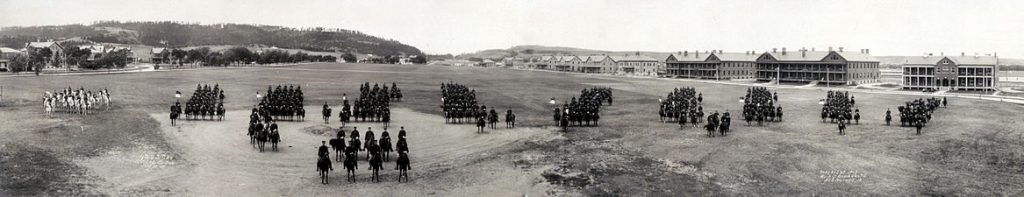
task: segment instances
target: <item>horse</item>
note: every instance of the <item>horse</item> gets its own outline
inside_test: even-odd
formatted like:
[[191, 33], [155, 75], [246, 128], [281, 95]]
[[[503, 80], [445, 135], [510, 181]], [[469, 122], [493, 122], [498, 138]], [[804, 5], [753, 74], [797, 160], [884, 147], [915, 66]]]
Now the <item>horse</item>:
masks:
[[495, 110], [491, 109], [487, 117], [488, 125], [489, 125], [491, 129], [496, 129], [496, 124], [498, 121], [498, 116]]
[[838, 126], [840, 136], [841, 135], [845, 135], [845, 132], [846, 126], [840, 119], [840, 122]]
[[889, 126], [892, 119], [892, 116], [890, 114], [886, 114], [885, 117], [886, 125]]
[[222, 104], [221, 106], [219, 106], [216, 112], [216, 114], [219, 119], [219, 120], [223, 120], [225, 116], [226, 111]]
[[269, 136], [268, 132], [264, 129], [263, 130], [257, 131], [257, 145], [259, 149], [260, 152], [264, 152], [265, 143], [268, 141]]
[[484, 118], [485, 117], [479, 117], [476, 124], [477, 129], [478, 133], [483, 133], [484, 128], [486, 125]]
[[709, 122], [705, 126], [706, 131], [707, 129], [708, 134], [706, 134], [710, 137], [714, 137], [715, 136], [714, 131], [715, 133], [716, 129], [715, 125]]
[[379, 172], [382, 168], [383, 166], [383, 162], [379, 153], [375, 153], [377, 154], [373, 154], [373, 155], [369, 162], [370, 168], [368, 169], [372, 171], [371, 180], [372, 181], [376, 182], [380, 182], [379, 176]]
[[408, 175], [407, 171], [412, 169], [411, 168], [410, 161], [408, 154], [404, 152], [399, 152], [399, 154], [398, 158], [396, 162], [396, 170], [399, 170], [399, 174], [398, 179], [399, 182], [402, 182], [402, 177], [405, 177], [407, 183], [408, 181]]
[[328, 184], [328, 173], [329, 171], [333, 171], [333, 167], [331, 162], [329, 158], [327, 157], [320, 157], [318, 160], [317, 165], [317, 169], [319, 173], [321, 179], [321, 183], [324, 184]]
[[389, 153], [393, 151], [391, 140], [392, 139], [388, 136], [384, 136], [379, 140], [379, 144], [380, 152], [382, 152], [384, 157], [383, 160], [388, 162], [389, 158]]
[[277, 151], [277, 144], [281, 141], [280, 139], [280, 135], [277, 129], [273, 129], [269, 134], [269, 139], [272, 144], [272, 149], [273, 151]]
[[356, 158], [356, 150], [353, 148], [349, 147], [346, 153], [345, 159], [343, 163], [345, 168], [346, 168], [347, 174], [347, 180], [350, 182], [356, 182], [355, 174], [355, 170], [358, 169], [358, 164]]
[[336, 161], [341, 161], [343, 152], [345, 151], [345, 144], [344, 140], [343, 135], [340, 135], [340, 136], [330, 139], [328, 143], [331, 145], [332, 149], [334, 149], [336, 154]]
[[509, 128], [514, 128], [515, 126], [515, 114], [510, 110], [508, 110], [505, 117], [506, 127]]
[[325, 124], [329, 124], [329, 119], [331, 115], [331, 108], [329, 108], [325, 103], [322, 113]]
[[860, 116], [859, 112], [855, 114], [853, 118], [855, 121], [855, 123], [859, 125], [859, 120], [861, 116]]
[[350, 120], [351, 115], [350, 113], [346, 113], [346, 111], [343, 111], [339, 113], [339, 118], [342, 125], [343, 128], [347, 122], [348, 123]]
[[396, 144], [396, 148], [398, 153], [406, 153], [410, 150], [409, 149], [406, 139], [404, 137], [400, 137], [397, 143]]
[[727, 131], [729, 130], [729, 124], [731, 123], [726, 122], [722, 122], [718, 129], [721, 136], [725, 136]]

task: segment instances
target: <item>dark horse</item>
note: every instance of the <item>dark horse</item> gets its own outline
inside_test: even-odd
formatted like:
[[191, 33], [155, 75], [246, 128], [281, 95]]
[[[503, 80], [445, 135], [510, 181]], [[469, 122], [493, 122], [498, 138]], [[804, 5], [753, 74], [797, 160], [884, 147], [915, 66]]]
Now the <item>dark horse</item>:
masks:
[[486, 125], [486, 123], [483, 116], [482, 116], [478, 118], [476, 125], [478, 133], [483, 133], [484, 129], [484, 128]]
[[280, 135], [278, 131], [278, 130], [275, 129], [269, 133], [269, 139], [272, 144], [272, 149], [273, 151], [277, 151], [278, 150], [277, 145], [281, 140], [280, 139]]
[[371, 180], [372, 181], [376, 182], [380, 182], [379, 175], [379, 171], [382, 169], [383, 163], [380, 153], [376, 153], [371, 155], [373, 155], [370, 160], [369, 162], [370, 168], [368, 169], [372, 171]]
[[398, 181], [402, 183], [402, 177], [405, 177], [406, 182], [408, 182], [408, 175], [407, 171], [411, 169], [410, 160], [406, 152], [399, 152], [399, 156], [396, 163], [396, 170], [399, 170], [399, 174]]
[[338, 135], [338, 137], [330, 139], [329, 143], [336, 153], [336, 161], [342, 161], [342, 155], [346, 146], [345, 145], [344, 139], [343, 135]]
[[506, 114], [505, 119], [507, 129], [508, 128], [514, 128], [515, 126], [515, 114], [509, 109]]
[[379, 148], [384, 157], [383, 158], [384, 162], [389, 160], [389, 155], [393, 150], [393, 149], [390, 136], [382, 134], [382, 138], [379, 141]]
[[350, 182], [356, 182], [355, 174], [355, 170], [358, 169], [358, 164], [356, 158], [356, 148], [350, 147], [349, 147], [345, 154], [346, 154], [345, 158], [344, 163], [343, 163], [346, 169], [347, 173], [347, 180]]
[[331, 162], [329, 158], [326, 156], [322, 156], [324, 157], [319, 157], [317, 164], [317, 170], [318, 170], [322, 185], [323, 184], [328, 184], [328, 173], [329, 171], [333, 171], [333, 167]]

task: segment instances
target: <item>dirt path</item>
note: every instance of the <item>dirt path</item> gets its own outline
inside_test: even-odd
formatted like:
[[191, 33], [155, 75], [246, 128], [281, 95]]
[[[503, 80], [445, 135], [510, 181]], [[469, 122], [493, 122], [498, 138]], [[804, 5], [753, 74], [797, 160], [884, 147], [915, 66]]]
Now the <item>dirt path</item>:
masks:
[[[279, 122], [283, 142], [279, 146], [279, 151], [260, 152], [251, 146], [245, 133], [248, 118], [245, 111], [230, 111], [226, 121], [180, 121], [177, 126], [171, 126], [164, 114], [151, 114], [152, 118], [158, 120], [171, 145], [182, 152], [183, 161], [174, 162], [159, 157], [159, 153], [142, 149], [114, 153], [75, 162], [89, 168], [90, 172], [111, 182], [109, 193], [132, 195], [162, 191], [177, 195], [200, 196], [336, 195], [405, 196], [432, 194], [447, 196], [491, 194], [502, 195], [543, 194], [550, 186], [538, 180], [543, 168], [523, 169], [515, 168], [511, 161], [496, 158], [512, 143], [548, 138], [555, 135], [551, 130], [538, 128], [490, 129], [484, 134], [477, 134], [473, 125], [445, 125], [442, 118], [405, 109], [394, 109], [395, 118], [389, 131], [396, 138], [398, 126], [403, 126], [407, 129], [413, 170], [409, 172], [412, 183], [396, 183], [395, 178], [394, 162], [385, 162], [381, 183], [370, 183], [366, 160], [360, 160], [356, 184], [345, 183], [345, 173], [339, 162], [334, 164], [336, 170], [331, 173], [331, 184], [320, 185], [315, 168], [315, 152], [321, 141], [329, 139], [340, 125], [334, 117], [331, 128], [322, 122], [319, 114], [307, 118], [305, 122]], [[356, 125], [363, 134], [371, 126], [378, 136], [383, 129], [380, 123], [358, 123], [346, 125], [346, 132]], [[365, 158], [365, 152], [359, 158]], [[317, 109], [311, 106], [306, 109]]]

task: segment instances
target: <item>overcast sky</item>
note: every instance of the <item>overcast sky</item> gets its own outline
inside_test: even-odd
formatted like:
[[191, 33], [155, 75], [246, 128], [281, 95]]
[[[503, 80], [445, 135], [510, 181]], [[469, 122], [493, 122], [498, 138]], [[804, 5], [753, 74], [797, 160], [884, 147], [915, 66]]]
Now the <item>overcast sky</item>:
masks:
[[822, 49], [832, 46], [843, 46], [849, 51], [868, 47], [874, 55], [921, 55], [927, 52], [957, 54], [961, 52], [985, 54], [995, 52], [1004, 57], [1024, 57], [1024, 1], [1014, 0], [995, 1], [979, 0], [922, 0], [918, 1], [868, 0], [835, 1], [785, 0], [632, 1], [562, 1], [540, 0], [498, 1], [394, 1], [388, 0], [354, 1], [327, 0], [323, 1], [216, 0], [140, 0], [136, 1], [78, 0], [61, 1], [43, 0], [0, 0], [0, 26], [50, 25], [76, 23], [87, 24], [99, 20], [148, 21], [166, 20], [204, 23], [238, 23], [309, 27], [318, 26], [356, 30], [369, 34], [401, 41], [431, 53], [460, 53], [530, 44], [624, 51], [669, 51], [717, 49], [740, 52], [748, 50], [766, 51], [774, 47], [788, 47], [791, 51], [802, 47]]

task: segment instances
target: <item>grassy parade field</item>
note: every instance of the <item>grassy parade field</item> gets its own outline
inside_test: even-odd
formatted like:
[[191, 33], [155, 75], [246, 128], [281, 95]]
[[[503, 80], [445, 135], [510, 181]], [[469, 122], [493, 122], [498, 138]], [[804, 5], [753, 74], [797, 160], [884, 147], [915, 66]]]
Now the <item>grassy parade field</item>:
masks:
[[[827, 92], [819, 87], [766, 86], [778, 94], [785, 113], [784, 121], [749, 127], [740, 119], [740, 98], [750, 86], [667, 79], [632, 78], [582, 74], [490, 68], [329, 63], [279, 67], [240, 67], [96, 75], [79, 75], [0, 78], [4, 90], [0, 117], [0, 195], [90, 195], [279, 196], [343, 195], [350, 196], [514, 196], [573, 195], [684, 196], [715, 194], [734, 196], [788, 195], [861, 195], [884, 196], [929, 195], [1021, 195], [1024, 190], [1024, 138], [1021, 105], [965, 98], [949, 98], [949, 107], [938, 109], [921, 135], [915, 135], [913, 127], [885, 126], [884, 112], [911, 100], [926, 96], [852, 92], [863, 117], [858, 124], [849, 125], [847, 135], [838, 136], [836, 124], [821, 122], [819, 101]], [[393, 160], [384, 164], [382, 183], [370, 183], [365, 160], [361, 160], [355, 184], [345, 182], [345, 170], [336, 162], [328, 185], [318, 184], [315, 149], [341, 126], [334, 116], [328, 125], [321, 122], [320, 106], [327, 103], [339, 111], [343, 93], [353, 100], [358, 94], [359, 83], [396, 83], [404, 95], [404, 101], [392, 104], [392, 134], [402, 125], [410, 132], [411, 183], [397, 183]], [[306, 122], [281, 122], [282, 139], [281, 150], [261, 153], [251, 147], [245, 134], [248, 111], [257, 102], [255, 92], [265, 92], [269, 85], [300, 85], [305, 94]], [[732, 112], [734, 122], [729, 136], [709, 138], [703, 130], [658, 121], [658, 99], [677, 87], [693, 87], [704, 95], [704, 111]], [[486, 133], [476, 134], [473, 125], [443, 124], [440, 83], [455, 82], [476, 90], [477, 100], [500, 111], [511, 109], [517, 113], [518, 128], [486, 129]], [[614, 105], [602, 107], [600, 126], [571, 128], [561, 133], [552, 120], [551, 97], [561, 102], [580, 94], [580, 89], [599, 86], [614, 89]], [[218, 84], [226, 93], [227, 118], [223, 121], [182, 121], [171, 127], [167, 113], [175, 91], [183, 92], [182, 104], [199, 84]], [[67, 88], [108, 89], [112, 98], [111, 109], [94, 111], [89, 115], [59, 114], [46, 118], [40, 99], [44, 92]], [[380, 123], [354, 123], [362, 131], [383, 129]]]

